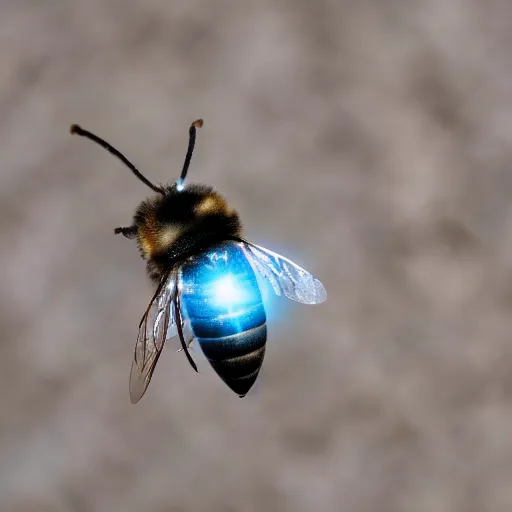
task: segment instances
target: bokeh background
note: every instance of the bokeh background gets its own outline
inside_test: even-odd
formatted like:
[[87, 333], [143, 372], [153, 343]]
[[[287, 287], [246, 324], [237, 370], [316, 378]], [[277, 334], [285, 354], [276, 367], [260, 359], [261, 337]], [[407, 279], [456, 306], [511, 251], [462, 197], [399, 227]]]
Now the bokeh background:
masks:
[[[512, 510], [512, 59], [512, 5], [501, 0], [375, 0], [183, 1], [153, 0], [3, 0], [0, 4], [0, 511], [194, 511], [495, 512]], [[153, 291], [134, 243], [112, 234], [115, 227], [129, 224], [136, 205], [151, 192], [114, 158], [90, 142], [68, 134], [69, 125], [76, 122], [106, 138], [124, 152], [156, 183], [175, 180], [181, 169], [190, 121], [203, 117], [189, 179], [216, 186], [240, 212], [249, 239], [293, 258], [324, 281], [330, 297], [322, 306], [310, 307], [279, 300], [271, 302], [267, 356], [255, 390], [240, 401], [204, 363], [198, 376], [173, 346], [166, 347], [148, 392], [137, 406], [130, 405], [127, 383], [138, 323]]]

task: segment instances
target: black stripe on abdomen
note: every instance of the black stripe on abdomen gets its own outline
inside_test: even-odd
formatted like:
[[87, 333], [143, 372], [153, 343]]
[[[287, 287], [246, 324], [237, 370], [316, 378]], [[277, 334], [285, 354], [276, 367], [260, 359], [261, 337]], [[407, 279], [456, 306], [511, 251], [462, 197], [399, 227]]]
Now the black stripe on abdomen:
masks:
[[254, 384], [259, 372], [264, 358], [266, 339], [266, 323], [248, 331], [220, 338], [212, 339], [197, 338], [205, 355], [216, 372], [231, 389], [240, 396], [244, 396]]

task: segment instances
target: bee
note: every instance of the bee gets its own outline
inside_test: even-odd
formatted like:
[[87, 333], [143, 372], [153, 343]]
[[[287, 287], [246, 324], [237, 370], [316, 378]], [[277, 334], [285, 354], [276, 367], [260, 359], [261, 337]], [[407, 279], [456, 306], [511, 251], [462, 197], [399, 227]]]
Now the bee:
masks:
[[189, 129], [189, 143], [181, 175], [173, 185], [155, 186], [120, 152], [104, 140], [77, 125], [72, 125], [70, 131], [93, 141], [121, 160], [137, 178], [154, 191], [155, 195], [143, 201], [136, 209], [131, 226], [115, 228], [114, 233], [137, 241], [142, 258], [146, 261], [147, 273], [157, 287], [141, 319], [130, 373], [129, 388], [132, 403], [137, 403], [147, 390], [160, 355], [166, 341], [177, 336], [181, 343], [181, 349], [196, 372], [197, 367], [189, 351], [190, 344], [196, 339], [208, 361], [221, 379], [240, 397], [244, 397], [255, 382], [263, 361], [267, 337], [266, 316], [260, 285], [267, 280], [276, 294], [304, 304], [317, 304], [326, 300], [327, 294], [321, 282], [292, 261], [242, 238], [242, 224], [236, 211], [228, 206], [226, 200], [209, 186], [199, 185], [184, 185], [196, 141], [196, 129], [204, 124], [200, 119], [193, 122]]

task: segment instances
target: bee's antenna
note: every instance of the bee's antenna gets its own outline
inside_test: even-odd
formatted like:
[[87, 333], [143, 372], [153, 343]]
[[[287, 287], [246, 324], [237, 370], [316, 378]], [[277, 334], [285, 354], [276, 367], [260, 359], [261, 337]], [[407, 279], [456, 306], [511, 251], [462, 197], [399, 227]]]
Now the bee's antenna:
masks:
[[73, 124], [70, 128], [70, 133], [79, 135], [87, 138], [98, 144], [115, 156], [119, 158], [134, 174], [135, 176], [150, 188], [156, 192], [164, 195], [165, 193], [161, 188], [154, 185], [146, 178], [139, 171], [124, 155], [104, 140], [90, 132], [81, 128], [78, 124]]
[[182, 171], [179, 179], [177, 180], [176, 185], [178, 191], [182, 191], [184, 187], [184, 181], [187, 174], [191, 159], [195, 144], [196, 134], [196, 128], [199, 128], [203, 126], [203, 119], [198, 119], [192, 123], [189, 129], [189, 142], [187, 151]]

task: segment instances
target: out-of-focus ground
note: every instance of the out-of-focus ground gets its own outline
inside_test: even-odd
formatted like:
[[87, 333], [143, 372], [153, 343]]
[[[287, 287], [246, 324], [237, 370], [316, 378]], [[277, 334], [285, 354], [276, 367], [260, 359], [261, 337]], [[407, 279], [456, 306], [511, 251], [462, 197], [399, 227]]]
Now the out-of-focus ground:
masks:
[[[0, 511], [177, 511], [510, 512], [512, 508], [512, 9], [510, 2], [473, 0], [387, 1], [251, 1], [5, 0], [0, 3], [0, 322]], [[76, 121], [120, 147], [156, 183], [176, 180], [184, 158], [189, 122], [204, 117], [189, 178], [216, 186], [242, 214], [248, 239], [291, 257], [323, 280], [330, 296], [323, 306], [309, 307], [275, 300], [270, 310], [268, 351], [256, 389], [242, 401], [205, 365], [197, 376], [173, 344], [164, 351], [148, 393], [136, 407], [129, 403], [127, 382], [138, 322], [153, 292], [134, 243], [113, 235], [113, 228], [129, 224], [135, 206], [150, 192], [112, 157], [88, 141], [68, 135], [68, 126]]]

